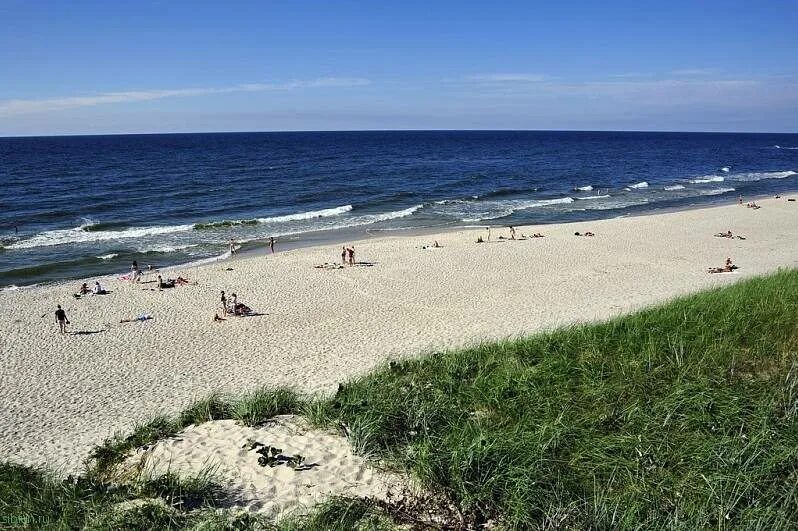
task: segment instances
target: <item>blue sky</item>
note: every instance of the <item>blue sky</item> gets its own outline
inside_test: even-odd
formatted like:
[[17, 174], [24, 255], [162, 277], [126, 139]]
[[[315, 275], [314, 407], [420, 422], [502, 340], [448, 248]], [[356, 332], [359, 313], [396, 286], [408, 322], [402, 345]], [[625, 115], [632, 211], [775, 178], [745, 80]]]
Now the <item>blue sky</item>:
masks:
[[0, 135], [216, 131], [395, 129], [546, 129], [798, 132], [798, 1], [597, 2], [345, 1], [178, 2], [43, 2], [0, 0]]

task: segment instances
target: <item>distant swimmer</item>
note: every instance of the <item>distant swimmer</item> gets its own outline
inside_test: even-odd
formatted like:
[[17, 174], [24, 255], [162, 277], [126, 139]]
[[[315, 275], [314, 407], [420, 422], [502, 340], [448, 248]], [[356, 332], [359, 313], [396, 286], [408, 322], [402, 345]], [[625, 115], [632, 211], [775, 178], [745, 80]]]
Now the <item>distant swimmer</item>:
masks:
[[57, 305], [57, 310], [55, 311], [55, 315], [56, 321], [59, 326], [60, 333], [66, 333], [66, 325], [70, 324], [70, 323], [65, 312], [62, 308], [61, 305]]

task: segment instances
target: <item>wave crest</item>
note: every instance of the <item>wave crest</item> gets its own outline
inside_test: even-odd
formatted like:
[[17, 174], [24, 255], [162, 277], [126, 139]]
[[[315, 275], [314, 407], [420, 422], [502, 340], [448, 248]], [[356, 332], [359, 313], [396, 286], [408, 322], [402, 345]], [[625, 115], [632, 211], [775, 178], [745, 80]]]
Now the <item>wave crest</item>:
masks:
[[86, 219], [83, 224], [75, 228], [45, 231], [30, 238], [18, 241], [7, 247], [9, 249], [25, 249], [79, 243], [87, 243], [114, 240], [128, 239], [167, 234], [192, 230], [193, 225], [136, 227], [114, 231], [87, 231], [86, 228], [97, 224]]
[[705, 176], [700, 178], [690, 180], [689, 182], [695, 184], [701, 184], [715, 182], [722, 182], [726, 179], [722, 176]]

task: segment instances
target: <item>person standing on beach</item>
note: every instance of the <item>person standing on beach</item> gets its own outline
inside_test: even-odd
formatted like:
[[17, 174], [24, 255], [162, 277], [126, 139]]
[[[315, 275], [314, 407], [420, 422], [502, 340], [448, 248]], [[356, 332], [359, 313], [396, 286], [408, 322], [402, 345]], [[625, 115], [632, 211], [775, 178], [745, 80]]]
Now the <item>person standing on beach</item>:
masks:
[[270, 237], [269, 246], [272, 254], [274, 254], [275, 250], [275, 241], [274, 237]]
[[57, 305], [57, 309], [55, 312], [56, 323], [57, 322], [59, 326], [60, 333], [66, 333], [66, 325], [70, 324], [65, 312], [62, 308], [61, 305]]
[[229, 243], [229, 248], [231, 257], [233, 257], [234, 256], [236, 252], [235, 241], [233, 238], [230, 238]]
[[490, 241], [491, 234], [491, 230], [489, 226], [487, 228], [486, 226], [487, 234], [487, 240], [485, 241]]
[[341, 265], [345, 265], [347, 261], [346, 259], [347, 255], [347, 249], [344, 245], [342, 248], [341, 261]]
[[139, 282], [141, 277], [141, 273], [138, 265], [136, 260], [135, 259], [132, 263], [131, 268], [131, 279], [130, 277], [131, 282]]
[[227, 299], [225, 293], [225, 291], [221, 291], [221, 304], [222, 308], [223, 316], [226, 316], [228, 312]]

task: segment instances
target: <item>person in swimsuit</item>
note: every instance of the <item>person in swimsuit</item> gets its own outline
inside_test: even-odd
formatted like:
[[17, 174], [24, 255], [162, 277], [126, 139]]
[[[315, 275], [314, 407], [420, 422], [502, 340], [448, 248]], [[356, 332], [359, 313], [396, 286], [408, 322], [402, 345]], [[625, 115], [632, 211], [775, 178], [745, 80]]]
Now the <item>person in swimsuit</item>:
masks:
[[221, 304], [223, 312], [223, 316], [227, 316], [227, 299], [224, 291], [221, 291]]
[[136, 260], [135, 259], [132, 263], [131, 270], [131, 276], [130, 278], [131, 282], [139, 282], [141, 278], [141, 273], [138, 265]]
[[275, 241], [274, 237], [270, 237], [269, 246], [272, 254], [274, 254], [275, 250]]
[[55, 315], [56, 321], [59, 326], [60, 333], [66, 333], [66, 325], [70, 324], [69, 320], [68, 320], [65, 312], [62, 308], [61, 305], [57, 305], [57, 310], [55, 311]]
[[347, 249], [344, 245], [344, 247], [342, 247], [341, 260], [341, 264], [344, 265], [346, 264]]
[[79, 290], [78, 294], [81, 295], [86, 295], [90, 293], [90, 289], [88, 287], [87, 283], [83, 283]]

